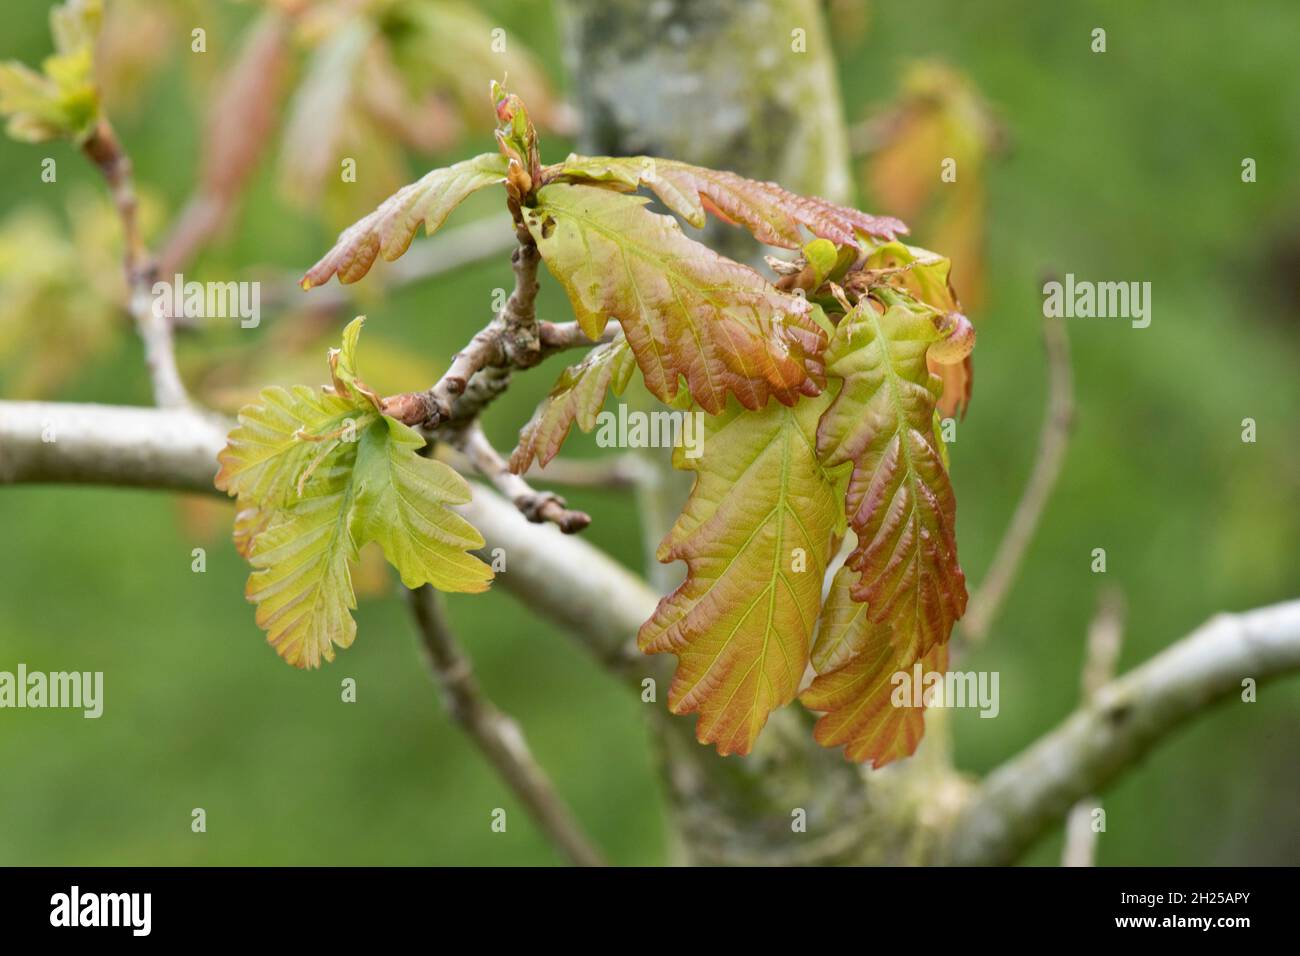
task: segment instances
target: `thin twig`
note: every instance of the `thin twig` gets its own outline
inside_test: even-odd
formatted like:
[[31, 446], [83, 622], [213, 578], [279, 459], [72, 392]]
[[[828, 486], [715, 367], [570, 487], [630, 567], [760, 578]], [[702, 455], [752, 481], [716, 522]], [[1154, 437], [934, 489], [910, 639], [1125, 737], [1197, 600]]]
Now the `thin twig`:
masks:
[[1047, 411], [1041, 428], [1037, 453], [1033, 468], [1017, 506], [988, 571], [979, 587], [972, 593], [961, 632], [969, 643], [979, 643], [985, 638], [1013, 582], [1061, 471], [1074, 416], [1073, 380], [1068, 341], [1063, 324], [1059, 320], [1045, 319], [1044, 336], [1047, 357], [1049, 388]]
[[[1084, 705], [1092, 704], [1106, 683], [1113, 679], [1122, 641], [1125, 611], [1123, 596], [1117, 587], [1103, 589], [1099, 597], [1097, 609], [1089, 627], [1081, 679], [1081, 697]], [[1072, 808], [1067, 818], [1065, 842], [1062, 858], [1062, 866], [1085, 867], [1094, 866], [1098, 831], [1094, 827], [1093, 815], [1100, 807], [1100, 799], [1091, 795], [1080, 799]]]
[[452, 717], [464, 730], [523, 804], [541, 831], [576, 866], [603, 866], [606, 862], [582, 829], [529, 749], [518, 724], [490, 701], [473, 675], [471, 663], [448, 625], [439, 593], [428, 585], [407, 592], [427, 662]]
[[523, 477], [536, 481], [574, 487], [616, 489], [636, 488], [647, 476], [647, 464], [632, 452], [586, 459], [564, 458], [555, 458], [543, 468], [534, 464]]
[[465, 430], [460, 448], [478, 471], [512, 502], [529, 521], [536, 523], [550, 522], [556, 525], [566, 534], [578, 533], [590, 524], [590, 516], [583, 512], [567, 510], [564, 499], [552, 492], [534, 490], [524, 478], [511, 472], [505, 459], [488, 441], [479, 425], [476, 421]]
[[137, 213], [137, 202], [130, 158], [122, 146], [107, 119], [101, 119], [94, 132], [83, 145], [83, 151], [99, 170], [106, 182], [123, 227], [124, 241], [124, 270], [127, 288], [127, 307], [134, 320], [144, 345], [146, 361], [151, 377], [156, 405], [164, 408], [187, 407], [190, 401], [177, 369], [170, 318], [155, 311], [152, 290], [157, 268], [140, 235]]
[[579, 348], [586, 348], [601, 344], [612, 342], [621, 328], [617, 320], [610, 320], [606, 325], [600, 337], [594, 340], [588, 337], [577, 322], [565, 322], [561, 323], [539, 322], [538, 331], [542, 356], [546, 357], [564, 351]]
[[477, 332], [467, 346], [455, 355], [446, 373], [425, 392], [404, 393], [384, 399], [383, 412], [405, 423], [432, 431], [441, 428], [451, 444], [458, 444], [455, 434], [471, 425], [485, 407], [507, 387], [511, 371], [535, 366], [543, 358], [538, 324], [535, 317], [535, 302], [538, 289], [537, 273], [540, 257], [535, 245], [518, 245], [511, 257], [516, 279], [514, 289], [501, 309], [486, 327]]
[[446, 373], [428, 391], [402, 393], [382, 399], [383, 413], [422, 430], [428, 439], [440, 441], [465, 454], [472, 464], [515, 504], [530, 522], [553, 522], [566, 533], [576, 533], [589, 525], [590, 517], [583, 512], [567, 510], [563, 499], [552, 492], [534, 490], [523, 478], [510, 472], [506, 460], [489, 443], [477, 422], [482, 411], [507, 388], [513, 371], [534, 367], [548, 354], [581, 344], [594, 345], [576, 325], [537, 323], [535, 313], [540, 255], [534, 243], [520, 243], [511, 257], [515, 275], [514, 290], [496, 316], [454, 357]]

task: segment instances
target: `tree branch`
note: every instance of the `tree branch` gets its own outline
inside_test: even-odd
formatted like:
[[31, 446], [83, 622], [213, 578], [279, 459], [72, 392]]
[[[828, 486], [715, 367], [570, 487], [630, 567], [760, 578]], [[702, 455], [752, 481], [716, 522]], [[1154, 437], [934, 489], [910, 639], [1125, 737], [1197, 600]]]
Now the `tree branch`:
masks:
[[575, 487], [618, 489], [637, 488], [647, 477], [648, 468], [638, 455], [628, 452], [591, 458], [555, 458], [543, 468], [534, 464], [525, 474], [525, 478], [540, 482]]
[[1061, 471], [1074, 416], [1073, 381], [1068, 342], [1063, 323], [1058, 320], [1046, 319], [1043, 326], [1048, 368], [1049, 390], [1047, 410], [1041, 429], [1035, 462], [1016, 509], [981, 585], [972, 593], [966, 615], [961, 624], [961, 633], [970, 643], [979, 643], [985, 638], [1013, 582]]
[[511, 259], [515, 275], [514, 289], [500, 310], [486, 326], [473, 336], [469, 344], [455, 355], [446, 373], [424, 393], [402, 393], [384, 400], [384, 412], [409, 425], [421, 427], [427, 431], [441, 430], [443, 439], [459, 447], [459, 432], [466, 430], [493, 399], [504, 391], [514, 370], [529, 368], [539, 363], [543, 357], [538, 326], [535, 316], [535, 301], [538, 290], [537, 271], [541, 259], [535, 244], [521, 245], [515, 248]]
[[[1107, 682], [1113, 679], [1122, 641], [1125, 611], [1123, 596], [1118, 587], [1104, 589], [1099, 598], [1097, 610], [1089, 627], [1081, 679], [1081, 698], [1084, 705], [1093, 703]], [[1098, 832], [1093, 825], [1093, 812], [1099, 808], [1100, 800], [1091, 794], [1078, 800], [1070, 810], [1066, 822], [1065, 844], [1062, 855], [1062, 866], [1085, 867], [1094, 865]]]
[[992, 865], [1012, 862], [1081, 797], [1099, 791], [1185, 721], [1221, 699], [1240, 692], [1245, 678], [1261, 683], [1300, 668], [1300, 599], [1237, 614], [1221, 614], [1135, 670], [1101, 688], [1093, 702], [1082, 707], [1058, 727], [992, 773], [980, 785], [951, 825], [948, 862], [961, 865]]
[[[0, 484], [35, 483], [68, 483], [164, 489], [222, 496], [212, 483], [230, 422], [194, 411], [86, 404], [0, 401]], [[658, 598], [639, 578], [601, 551], [552, 527], [530, 524], [512, 505], [483, 486], [475, 485], [472, 502], [458, 509], [485, 537], [485, 555], [500, 547], [506, 556], [507, 568], [497, 580], [530, 610], [557, 623], [607, 668], [636, 686], [645, 675], [664, 676], [666, 661], [645, 659], [635, 648], [634, 635], [654, 609]]]
[[157, 315], [153, 309], [152, 289], [156, 268], [139, 232], [136, 195], [131, 162], [107, 119], [101, 119], [94, 132], [83, 145], [83, 151], [103, 176], [123, 227], [124, 245], [124, 270], [127, 288], [127, 307], [135, 322], [144, 345], [146, 361], [152, 381], [156, 405], [166, 408], [182, 408], [190, 405], [190, 400], [177, 370], [170, 317]]
[[568, 510], [564, 499], [550, 491], [539, 492], [531, 487], [524, 478], [511, 472], [506, 461], [488, 441], [479, 425], [476, 421], [465, 431], [461, 448], [480, 473], [494, 484], [498, 491], [505, 495], [528, 520], [535, 523], [551, 522], [567, 534], [573, 534], [586, 528], [592, 521], [585, 512]]
[[530, 751], [517, 723], [492, 704], [473, 675], [471, 663], [449, 627], [438, 591], [428, 585], [406, 592], [429, 666], [450, 713], [526, 807], [541, 831], [574, 864], [580, 866], [604, 866], [604, 859], [575, 820], [568, 807]]
[[579, 532], [590, 524], [590, 517], [584, 513], [565, 509], [563, 499], [552, 492], [537, 492], [521, 477], [511, 473], [504, 459], [488, 442], [477, 422], [481, 412], [507, 388], [513, 371], [533, 367], [549, 354], [580, 345], [595, 345], [575, 324], [538, 324], [535, 314], [540, 254], [532, 242], [517, 246], [512, 256], [515, 280], [513, 292], [490, 323], [473, 336], [469, 344], [455, 355], [446, 373], [428, 391], [400, 393], [382, 400], [382, 412], [461, 452], [533, 522], [553, 521], [567, 533]]

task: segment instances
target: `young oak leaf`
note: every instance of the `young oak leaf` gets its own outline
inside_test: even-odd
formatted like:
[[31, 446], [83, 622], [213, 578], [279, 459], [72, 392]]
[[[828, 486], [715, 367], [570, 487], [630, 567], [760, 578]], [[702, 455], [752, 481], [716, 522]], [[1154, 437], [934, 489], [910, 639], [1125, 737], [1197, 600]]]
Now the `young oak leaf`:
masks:
[[761, 243], [798, 250], [806, 241], [799, 227], [841, 246], [857, 245], [859, 233], [890, 240], [909, 231], [897, 218], [873, 216], [817, 198], [794, 194], [775, 183], [752, 180], [727, 171], [714, 170], [672, 160], [644, 156], [623, 158], [574, 156], [548, 170], [551, 176], [610, 183], [630, 190], [642, 185], [649, 187], [667, 207], [695, 227], [703, 227], [707, 212], [727, 223], [746, 227]]
[[376, 210], [342, 232], [331, 250], [306, 272], [301, 281], [304, 290], [323, 284], [336, 274], [343, 284], [354, 282], [366, 275], [380, 254], [388, 261], [393, 261], [405, 253], [422, 223], [430, 236], [440, 227], [452, 211], [471, 194], [487, 186], [505, 182], [506, 159], [498, 153], [485, 153], [447, 167], [434, 170], [390, 196]]
[[964, 577], [957, 560], [955, 536], [955, 501], [933, 426], [939, 383], [927, 369], [926, 352], [941, 336], [929, 311], [911, 308], [901, 294], [884, 292], [892, 305], [882, 314], [872, 300], [865, 299], [841, 320], [828, 350], [828, 373], [843, 379], [843, 387], [819, 424], [816, 445], [827, 467], [853, 462], [844, 509], [858, 542], [845, 564], [861, 576], [851, 589], [854, 600], [867, 604], [866, 618], [873, 625], [889, 628], [898, 647], [915, 640], [920, 656], [947, 641], [954, 622], [964, 613], [967, 599]]
[[[802, 705], [821, 714], [814, 729], [814, 738], [826, 747], [843, 746], [846, 758], [858, 762], [870, 760], [874, 768], [913, 754], [924, 733], [924, 706], [914, 706], [913, 700], [895, 701], [893, 675], [901, 671], [910, 673], [918, 658], [918, 643], [915, 633], [898, 644], [891, 628], [870, 622], [865, 605], [854, 600], [851, 591], [854, 572], [842, 567], [835, 575], [820, 618], [811, 661], [820, 674], [800, 695]], [[947, 667], [947, 644], [937, 644], [921, 660], [924, 673], [943, 673]]]
[[509, 461], [511, 471], [517, 474], [526, 472], [535, 458], [543, 468], [555, 457], [575, 422], [585, 434], [593, 429], [608, 392], [622, 394], [637, 364], [625, 337], [621, 333], [614, 341], [595, 347], [577, 364], [566, 369], [520, 433], [519, 442]]
[[702, 743], [715, 743], [720, 754], [748, 753], [771, 711], [794, 698], [806, 666], [839, 515], [838, 484], [815, 455], [816, 423], [830, 401], [827, 394], [788, 407], [772, 402], [758, 412], [745, 412], [734, 402], [706, 423], [702, 458], [690, 461], [678, 448], [674, 464], [696, 471], [695, 485], [681, 516], [658, 548], [659, 561], [685, 560], [689, 576], [675, 592], [663, 599], [638, 634], [639, 647], [647, 653], [672, 652], [679, 663], [670, 691], [669, 706], [674, 713], [700, 712], [695, 734]]
[[801, 396], [817, 395], [823, 382], [821, 357], [827, 335], [812, 318], [807, 300], [780, 292], [755, 272], [686, 237], [675, 219], [646, 210], [646, 199], [599, 187], [555, 183], [539, 189], [537, 207], [524, 209], [525, 222], [551, 272], [565, 286], [581, 328], [593, 339], [599, 336], [610, 315], [619, 321], [651, 393], [671, 404], [684, 376], [690, 394], [709, 414], [720, 414], [730, 392], [749, 410], [763, 409], [770, 395], [789, 406]]
[[883, 281], [907, 292], [916, 300], [930, 306], [960, 326], [959, 334], [949, 336], [943, 345], [930, 350], [928, 360], [930, 371], [939, 377], [943, 386], [938, 407], [942, 416], [964, 415], [972, 396], [973, 368], [970, 352], [974, 337], [973, 328], [965, 317], [950, 278], [951, 260], [929, 250], [893, 241], [879, 244], [870, 250], [859, 274], [871, 281]]
[[418, 455], [426, 441], [412, 428], [385, 416], [366, 430], [360, 438], [353, 478], [357, 490], [358, 534], [361, 543], [376, 541], [409, 589], [428, 583], [441, 591], [478, 592], [485, 590], [492, 575], [491, 569], [467, 551], [481, 548], [485, 542], [474, 526], [446, 506], [469, 503], [471, 497], [468, 483], [447, 464]]
[[374, 395], [356, 375], [355, 349], [362, 319], [355, 320], [344, 332], [342, 348], [329, 354], [335, 387], [321, 392], [302, 386], [264, 389], [260, 403], [245, 407], [221, 454], [216, 485], [240, 500], [235, 529], [236, 546], [254, 567], [245, 595], [258, 606], [256, 619], [279, 654], [296, 667], [314, 667], [333, 658], [333, 646], [348, 647], [356, 634], [350, 611], [356, 607], [350, 570], [364, 544], [376, 541], [409, 588], [429, 583], [442, 590], [476, 592], [486, 589], [492, 570], [467, 552], [484, 545], [480, 534], [449, 507], [469, 501], [469, 485], [447, 465], [418, 455], [425, 442], [415, 430], [376, 412]]
[[267, 641], [286, 662], [297, 668], [314, 668], [334, 659], [334, 644], [347, 649], [355, 639], [356, 627], [350, 611], [357, 607], [348, 566], [358, 560], [359, 544], [353, 530], [355, 494], [349, 477], [355, 450], [350, 448], [317, 472], [316, 478], [291, 508], [279, 511], [272, 524], [253, 539], [249, 560], [254, 569], [244, 591], [249, 601], [257, 604], [256, 623], [267, 632]]
[[291, 505], [300, 479], [315, 460], [332, 455], [345, 438], [353, 440], [375, 413], [340, 395], [300, 385], [289, 388], [274, 385], [261, 391], [258, 402], [240, 410], [237, 427], [229, 434], [227, 444], [218, 457], [220, 468], [214, 482], [217, 488], [239, 498], [241, 510], [255, 503], [263, 510], [274, 510]]

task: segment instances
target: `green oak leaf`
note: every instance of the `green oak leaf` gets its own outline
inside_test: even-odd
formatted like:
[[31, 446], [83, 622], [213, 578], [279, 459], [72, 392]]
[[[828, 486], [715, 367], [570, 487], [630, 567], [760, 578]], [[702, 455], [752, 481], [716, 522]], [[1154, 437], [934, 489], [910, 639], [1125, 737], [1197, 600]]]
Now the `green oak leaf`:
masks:
[[469, 484], [446, 464], [420, 455], [425, 443], [417, 431], [377, 412], [377, 398], [356, 375], [355, 348], [363, 319], [357, 318], [344, 332], [342, 348], [329, 354], [335, 384], [319, 391], [303, 386], [264, 389], [259, 402], [244, 408], [220, 456], [216, 487], [237, 497], [236, 545], [254, 567], [245, 594], [258, 605], [256, 619], [279, 654], [294, 667], [314, 667], [333, 658], [334, 646], [349, 647], [356, 634], [350, 611], [356, 607], [350, 571], [365, 543], [376, 542], [408, 588], [429, 583], [443, 591], [478, 592], [487, 588], [493, 572], [469, 552], [483, 546], [483, 539], [469, 523], [449, 509], [470, 500]]

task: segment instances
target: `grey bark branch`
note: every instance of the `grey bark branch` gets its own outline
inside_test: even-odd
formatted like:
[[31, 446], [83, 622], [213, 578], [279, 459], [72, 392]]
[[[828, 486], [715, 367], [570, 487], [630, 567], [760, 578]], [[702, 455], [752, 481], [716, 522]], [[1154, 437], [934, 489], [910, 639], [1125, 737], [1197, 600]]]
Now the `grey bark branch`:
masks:
[[636, 488], [645, 479], [646, 467], [640, 458], [629, 452], [586, 459], [556, 457], [543, 468], [533, 465], [523, 477], [539, 482], [576, 487], [619, 489]]
[[[1133, 672], [1102, 687], [1095, 701], [986, 779], [952, 814], [930, 824], [893, 804], [898, 800], [934, 807], [938, 792], [958, 794], [961, 789], [949, 774], [928, 775], [922, 756], [871, 775], [866, 791], [832, 770], [849, 766], [828, 750], [809, 750], [802, 715], [791, 707], [777, 712], [752, 757], [722, 759], [690, 741], [690, 720], [664, 717], [661, 738], [676, 795], [701, 799], [680, 804], [678, 813], [690, 813], [707, 859], [772, 859], [763, 849], [778, 846], [801, 863], [855, 858], [867, 840], [873, 861], [916, 862], [917, 852], [909, 833], [941, 826], [949, 841], [934, 856], [950, 862], [975, 864], [1011, 861], [1081, 796], [1098, 791], [1189, 717], [1240, 688], [1245, 677], [1261, 682], [1300, 668], [1300, 600], [1235, 615], [1221, 615]], [[228, 423], [191, 411], [74, 404], [0, 401], [0, 483], [73, 483], [155, 488], [218, 494], [211, 482]], [[504, 548], [508, 563], [499, 583], [537, 614], [558, 624], [609, 670], [638, 691], [645, 676], [664, 682], [669, 663], [663, 655], [648, 660], [635, 650], [634, 636], [658, 600], [645, 583], [599, 550], [552, 527], [529, 524], [512, 505], [486, 488], [475, 487], [473, 501], [461, 510], [487, 540], [486, 550]], [[794, 806], [808, 809], [808, 844], [790, 853], [789, 812]], [[868, 824], [864, 827], [827, 827], [817, 834], [817, 819], [848, 807]], [[729, 835], [742, 844], [728, 857], [714, 827], [736, 827]]]
[[[104, 485], [202, 493], [224, 497], [212, 484], [230, 421], [189, 410], [65, 403], [0, 401], [0, 484], [41, 483]], [[640, 579], [601, 551], [550, 526], [530, 524], [513, 505], [485, 487], [476, 484], [471, 502], [459, 509], [486, 539], [485, 553], [504, 548], [508, 569], [498, 582], [531, 609], [564, 627], [598, 660], [628, 681], [656, 673], [656, 661], [646, 661], [632, 643], [638, 627], [653, 611], [657, 597]]]
[[565, 500], [553, 492], [534, 490], [524, 478], [511, 472], [506, 461], [490, 443], [476, 421], [464, 433], [461, 448], [480, 474], [493, 483], [497, 490], [507, 497], [528, 520], [535, 523], [551, 522], [568, 534], [579, 532], [590, 524], [591, 518], [586, 513], [567, 509]]
[[471, 663], [450, 628], [438, 592], [428, 585], [407, 593], [427, 662], [450, 713], [524, 805], [544, 835], [576, 866], [604, 866], [605, 860], [580, 826], [529, 748], [517, 723], [498, 709], [484, 693], [473, 674]]
[[1260, 683], [1300, 669], [1300, 599], [1236, 614], [1221, 614], [1136, 669], [1101, 688], [1093, 699], [1052, 731], [992, 773], [980, 785], [952, 825], [948, 862], [967, 866], [1011, 863], [1047, 828], [1058, 822], [1074, 801], [1103, 788], [1179, 726], [1215, 702], [1240, 693], [1245, 679]]
[[143, 343], [156, 404], [165, 408], [182, 408], [191, 405], [176, 364], [171, 317], [154, 312], [151, 290], [157, 270], [140, 234], [137, 212], [137, 201], [131, 162], [108, 120], [101, 119], [93, 134], [81, 148], [103, 176], [123, 228], [124, 257], [123, 262], [127, 293], [126, 307], [134, 320]]

